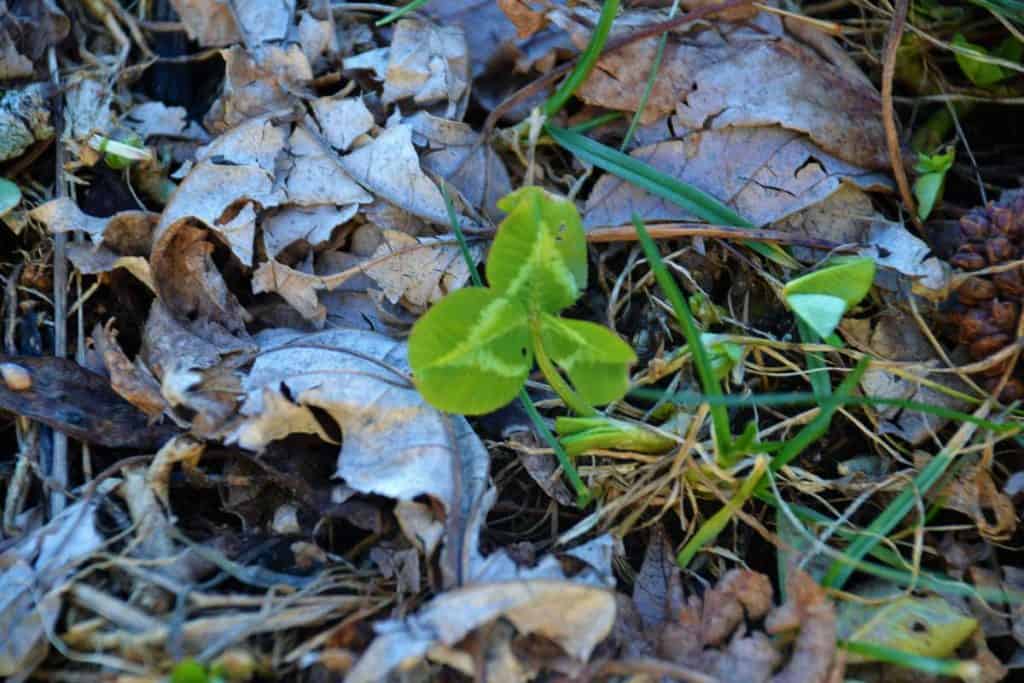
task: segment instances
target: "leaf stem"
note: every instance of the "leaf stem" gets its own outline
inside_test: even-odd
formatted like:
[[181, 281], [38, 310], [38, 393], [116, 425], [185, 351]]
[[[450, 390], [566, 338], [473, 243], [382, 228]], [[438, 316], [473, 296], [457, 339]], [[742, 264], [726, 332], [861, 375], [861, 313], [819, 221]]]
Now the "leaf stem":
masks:
[[541, 319], [537, 313], [530, 313], [530, 332], [534, 350], [534, 355], [538, 365], [552, 389], [556, 392], [568, 408], [577, 414], [584, 417], [590, 417], [599, 415], [598, 411], [584, 400], [579, 395], [560, 374], [544, 348], [540, 325]]

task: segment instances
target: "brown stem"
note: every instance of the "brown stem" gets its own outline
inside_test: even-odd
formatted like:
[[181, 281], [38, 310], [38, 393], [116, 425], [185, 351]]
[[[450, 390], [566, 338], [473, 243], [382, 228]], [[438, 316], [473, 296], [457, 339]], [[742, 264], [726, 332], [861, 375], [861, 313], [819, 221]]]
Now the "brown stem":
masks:
[[882, 116], [889, 158], [902, 200], [911, 215], [911, 219], [918, 231], [923, 232], [901, 154], [899, 138], [896, 125], [893, 101], [893, 83], [898, 49], [905, 26], [909, 0], [895, 0], [895, 11], [887, 37], [883, 61], [881, 97], [882, 101]]

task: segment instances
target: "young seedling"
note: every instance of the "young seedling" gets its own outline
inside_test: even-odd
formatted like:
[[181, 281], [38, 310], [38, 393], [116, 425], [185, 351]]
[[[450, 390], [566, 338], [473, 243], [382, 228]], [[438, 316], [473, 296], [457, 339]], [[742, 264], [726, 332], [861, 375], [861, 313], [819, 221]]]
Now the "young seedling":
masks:
[[870, 290], [875, 276], [875, 264], [871, 258], [854, 257], [835, 259], [827, 266], [789, 282], [783, 288], [783, 298], [797, 317], [823, 339], [832, 343], [838, 343], [838, 338], [833, 336], [834, 331], [845, 313], [862, 300]]
[[575, 204], [536, 187], [524, 187], [503, 198], [497, 206], [508, 214], [499, 227], [486, 264], [487, 287], [468, 287], [450, 294], [433, 306], [414, 326], [409, 341], [409, 358], [417, 387], [428, 402], [445, 411], [470, 415], [488, 413], [510, 402], [520, 390], [536, 361], [544, 376], [569, 409], [582, 416], [596, 416], [595, 407], [620, 399], [628, 389], [628, 368], [637, 359], [631, 347], [610, 331], [596, 323], [560, 318], [559, 313], [576, 302], [586, 288], [588, 271], [585, 234]]

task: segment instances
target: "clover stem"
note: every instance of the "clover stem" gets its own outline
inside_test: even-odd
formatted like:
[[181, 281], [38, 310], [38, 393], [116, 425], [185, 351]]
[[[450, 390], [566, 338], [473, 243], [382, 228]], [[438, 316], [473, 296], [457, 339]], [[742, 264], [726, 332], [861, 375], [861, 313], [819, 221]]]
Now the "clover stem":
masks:
[[599, 415], [598, 411], [584, 400], [579, 395], [560, 374], [544, 348], [542, 338], [540, 325], [541, 319], [537, 313], [530, 313], [530, 332], [536, 361], [546, 379], [551, 387], [559, 396], [568, 408], [579, 415], [585, 417], [595, 416]]

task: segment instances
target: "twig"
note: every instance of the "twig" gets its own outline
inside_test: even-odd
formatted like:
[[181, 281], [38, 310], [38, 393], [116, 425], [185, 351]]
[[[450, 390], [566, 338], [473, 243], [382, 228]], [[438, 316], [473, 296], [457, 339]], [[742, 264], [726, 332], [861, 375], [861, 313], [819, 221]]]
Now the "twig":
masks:
[[[63, 359], [67, 354], [66, 317], [67, 261], [66, 257], [67, 233], [59, 232], [54, 237], [53, 273], [54, 287], [53, 323], [54, 329], [54, 355]], [[58, 485], [53, 490], [48, 489], [50, 517], [58, 516], [66, 506], [66, 491], [68, 487], [68, 436], [57, 430], [53, 431], [53, 459], [50, 472], [46, 473]], [[55, 48], [51, 46], [48, 52], [48, 63], [51, 80], [57, 93], [54, 104], [55, 133], [55, 181], [57, 197], [65, 197], [67, 190], [63, 174], [64, 156], [64, 147], [61, 140], [63, 123], [62, 100], [59, 72]]]
[[896, 127], [893, 99], [893, 84], [898, 48], [905, 26], [909, 0], [895, 0], [895, 11], [887, 37], [883, 61], [881, 96], [882, 100], [882, 116], [890, 162], [903, 203], [911, 215], [911, 219], [918, 231], [923, 233], [923, 228], [919, 219], [902, 158], [898, 133]]
[[[648, 231], [653, 239], [677, 239], [691, 237], [702, 237], [714, 239], [733, 239], [784, 244], [828, 251], [855, 253], [865, 245], [858, 244], [842, 244], [822, 239], [798, 236], [782, 231], [749, 229], [698, 223], [662, 223], [648, 226]], [[634, 226], [623, 226], [595, 229], [587, 232], [587, 242], [596, 243], [637, 241], [638, 237]]]

